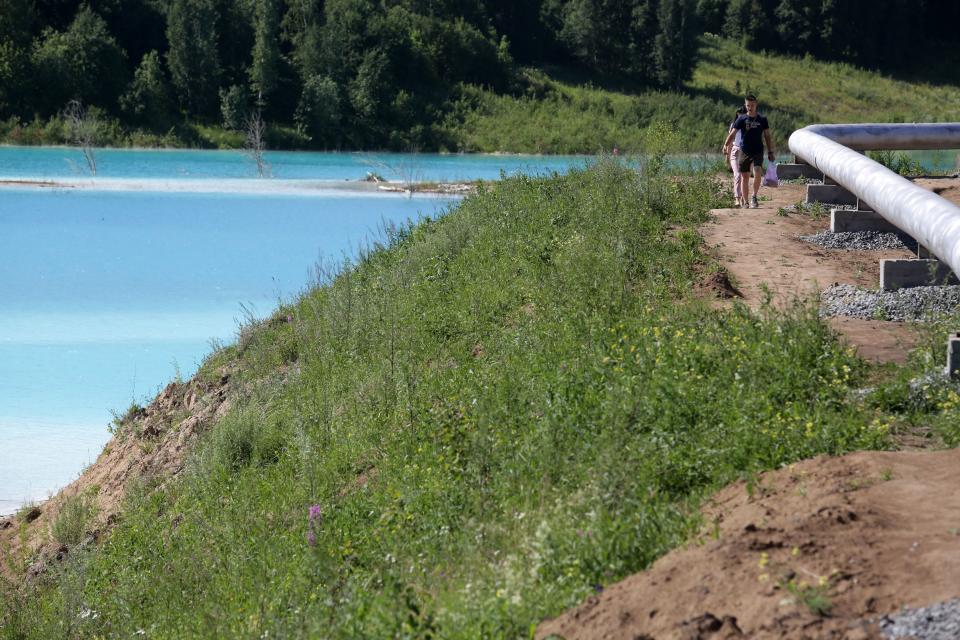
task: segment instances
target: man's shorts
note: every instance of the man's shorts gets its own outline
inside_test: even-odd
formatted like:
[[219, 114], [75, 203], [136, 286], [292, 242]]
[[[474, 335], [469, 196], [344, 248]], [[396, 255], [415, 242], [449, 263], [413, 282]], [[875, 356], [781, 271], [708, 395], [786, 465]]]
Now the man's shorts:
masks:
[[738, 154], [738, 162], [740, 173], [749, 173], [752, 165], [753, 166], [763, 169], [764, 156], [762, 152], [754, 154], [749, 154], [742, 151]]

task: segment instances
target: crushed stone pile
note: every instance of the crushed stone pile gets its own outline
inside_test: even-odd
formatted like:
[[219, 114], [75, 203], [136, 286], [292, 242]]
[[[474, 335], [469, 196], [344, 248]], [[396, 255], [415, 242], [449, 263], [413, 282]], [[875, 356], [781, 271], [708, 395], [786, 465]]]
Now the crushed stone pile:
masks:
[[837, 232], [823, 231], [812, 235], [800, 235], [799, 239], [805, 242], [832, 249], [869, 251], [880, 250], [909, 250], [916, 245], [912, 240], [900, 234], [889, 232], [866, 231], [854, 232]]
[[908, 321], [923, 320], [932, 316], [949, 314], [955, 311], [960, 303], [960, 285], [942, 286], [914, 287], [889, 292], [867, 290], [850, 284], [836, 284], [821, 292], [821, 317], [844, 316], [865, 319], [878, 319], [894, 321]]
[[892, 640], [904, 638], [910, 638], [916, 640], [955, 640], [960, 637], [960, 600], [956, 598], [927, 607], [914, 609], [906, 609], [896, 615], [885, 616], [879, 622], [879, 626], [885, 638]]

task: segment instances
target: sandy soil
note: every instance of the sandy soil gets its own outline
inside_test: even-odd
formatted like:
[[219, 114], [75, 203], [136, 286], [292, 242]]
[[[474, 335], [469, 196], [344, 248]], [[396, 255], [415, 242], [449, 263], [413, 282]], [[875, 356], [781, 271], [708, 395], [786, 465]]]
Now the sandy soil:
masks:
[[[880, 638], [875, 621], [904, 607], [925, 606], [960, 595], [960, 467], [960, 450], [940, 452], [858, 453], [838, 458], [818, 458], [761, 476], [750, 489], [741, 481], [721, 491], [705, 511], [705, 527], [695, 542], [660, 559], [650, 569], [611, 586], [574, 609], [538, 627], [537, 638], [557, 634], [564, 638], [603, 639], [840, 638]], [[817, 606], [829, 607], [829, 616], [811, 610]]]

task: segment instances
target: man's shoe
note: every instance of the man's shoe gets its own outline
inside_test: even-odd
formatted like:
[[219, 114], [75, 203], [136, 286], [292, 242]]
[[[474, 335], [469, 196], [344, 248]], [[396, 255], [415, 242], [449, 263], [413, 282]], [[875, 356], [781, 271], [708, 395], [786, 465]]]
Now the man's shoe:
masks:
[[751, 204], [753, 208], [758, 208], [759, 206], [758, 200], [756, 196], [751, 197]]

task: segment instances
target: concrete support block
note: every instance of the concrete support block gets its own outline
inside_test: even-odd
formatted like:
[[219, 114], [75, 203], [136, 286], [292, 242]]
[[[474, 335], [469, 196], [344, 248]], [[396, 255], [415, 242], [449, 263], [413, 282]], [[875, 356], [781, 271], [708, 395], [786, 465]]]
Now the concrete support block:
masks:
[[871, 231], [900, 233], [899, 229], [876, 212], [867, 210], [831, 209], [831, 232], [848, 232]]
[[822, 179], [824, 174], [810, 165], [797, 163], [794, 164], [784, 163], [777, 165], [777, 173], [779, 179], [784, 180], [805, 178], [812, 179]]
[[859, 198], [842, 187], [837, 185], [807, 185], [806, 198], [806, 203], [812, 203], [817, 202], [841, 205], [849, 205], [854, 206], [858, 205], [858, 199]]
[[960, 333], [955, 332], [948, 335], [947, 350], [947, 361], [944, 373], [948, 376], [954, 378], [960, 376]]
[[922, 286], [931, 286], [951, 284], [960, 284], [960, 282], [947, 265], [937, 260], [931, 259], [882, 259], [880, 263], [880, 290], [885, 291], [893, 291], [903, 288]]

